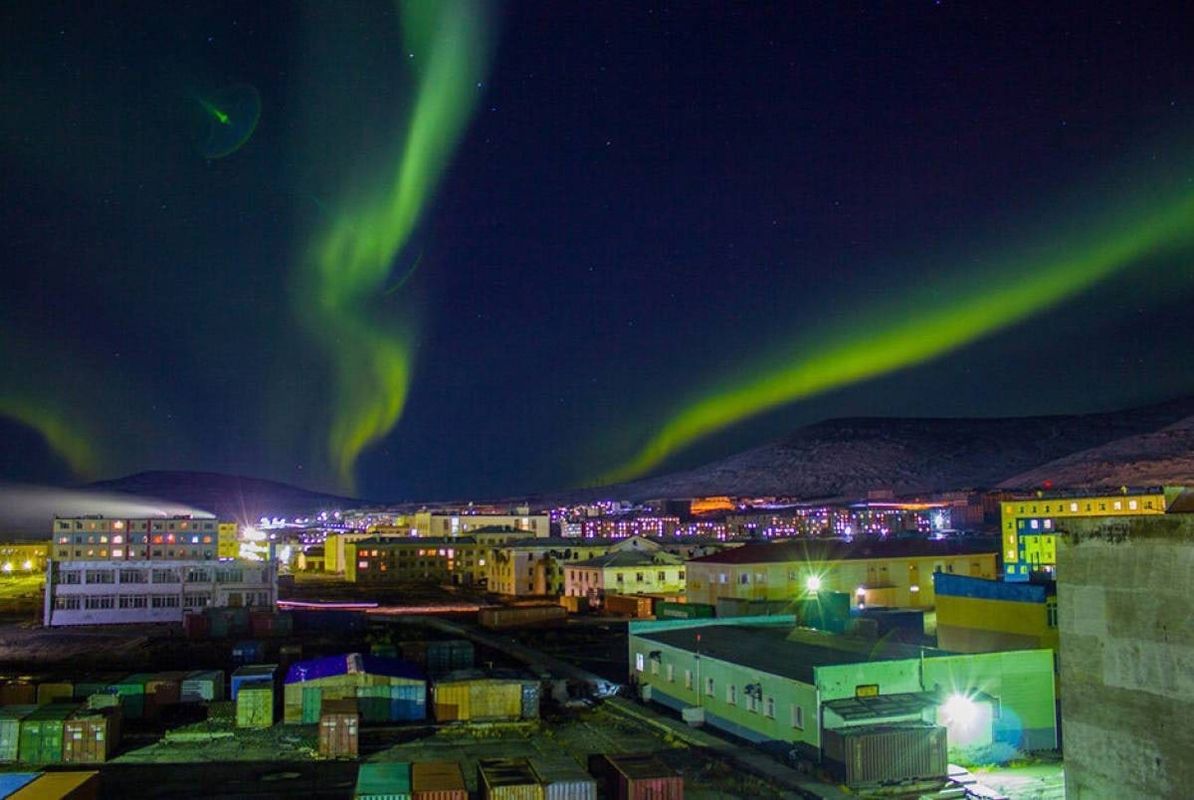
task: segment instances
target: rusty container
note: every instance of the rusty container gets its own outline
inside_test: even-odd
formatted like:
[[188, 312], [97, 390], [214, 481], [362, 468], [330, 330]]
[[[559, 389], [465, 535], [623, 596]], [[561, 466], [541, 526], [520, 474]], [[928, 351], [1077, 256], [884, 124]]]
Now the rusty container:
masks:
[[356, 758], [359, 753], [359, 743], [360, 713], [355, 699], [342, 699], [323, 702], [319, 728], [319, 751], [321, 756], [328, 758]]

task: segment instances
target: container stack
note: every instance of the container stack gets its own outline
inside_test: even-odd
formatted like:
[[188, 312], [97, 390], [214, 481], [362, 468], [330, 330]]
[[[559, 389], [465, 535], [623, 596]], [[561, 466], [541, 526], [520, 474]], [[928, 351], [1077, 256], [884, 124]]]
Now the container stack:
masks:
[[232, 648], [231, 655], [232, 663], [239, 665], [249, 665], [262, 663], [265, 659], [265, 647], [263, 642], [256, 640], [246, 640], [235, 643]]
[[69, 702], [75, 698], [74, 683], [60, 681], [39, 683], [37, 687], [37, 705], [45, 705], [54, 702]]
[[456, 722], [512, 721], [538, 718], [541, 687], [537, 680], [506, 670], [496, 670], [488, 673], [478, 670], [462, 670], [450, 674], [435, 682], [433, 689], [433, 701], [434, 715], [437, 722]]
[[478, 622], [483, 628], [500, 629], [548, 623], [565, 619], [568, 613], [563, 607], [557, 604], [549, 605], [483, 607], [478, 613]]
[[230, 681], [230, 699], [236, 700], [241, 689], [247, 686], [267, 686], [273, 689], [276, 685], [278, 665], [274, 664], [256, 664], [254, 665], [240, 667], [232, 673]]
[[6, 706], [13, 705], [37, 705], [36, 685], [31, 677], [21, 677], [3, 681], [0, 685], [0, 705]]
[[360, 713], [355, 699], [324, 701], [319, 726], [319, 754], [326, 758], [356, 758], [359, 753], [359, 741]]
[[354, 800], [412, 800], [411, 776], [411, 765], [406, 762], [371, 762], [362, 764], [359, 768]]
[[544, 800], [544, 790], [528, 760], [520, 759], [481, 759], [478, 763], [478, 783], [486, 800]]
[[0, 708], [0, 762], [15, 762], [19, 760], [20, 729], [22, 720], [35, 711], [38, 707], [31, 705], [22, 706], [8, 706]]
[[76, 704], [53, 703], [40, 707], [21, 720], [19, 739], [19, 761], [28, 764], [50, 764], [62, 762], [63, 750], [64, 725], [67, 719], [82, 707]]
[[468, 791], [463, 774], [457, 762], [415, 762], [411, 768], [412, 800], [468, 800]]
[[318, 724], [323, 702], [327, 700], [356, 698], [363, 722], [380, 722], [421, 720], [426, 718], [426, 685], [422, 670], [407, 662], [354, 653], [294, 663], [287, 670], [284, 689], [284, 720], [289, 724]]
[[657, 619], [685, 619], [714, 618], [716, 609], [713, 605], [701, 603], [662, 601], [656, 604], [655, 614]]
[[474, 667], [475, 659], [475, 648], [469, 640], [455, 640], [431, 641], [426, 643], [425, 654], [425, 667], [429, 676], [438, 676], [464, 669], [470, 669]]

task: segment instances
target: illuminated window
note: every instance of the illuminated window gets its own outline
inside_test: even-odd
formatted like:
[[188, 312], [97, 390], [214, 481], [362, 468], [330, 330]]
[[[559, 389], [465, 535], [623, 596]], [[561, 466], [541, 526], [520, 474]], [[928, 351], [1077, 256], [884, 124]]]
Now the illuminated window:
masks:
[[1137, 510], [1138, 504], [1136, 500], [1130, 500], [1128, 505], [1130, 510]]
[[644, 663], [645, 661], [643, 653], [636, 653], [635, 657], [635, 661], [636, 671], [641, 672], [644, 670]]
[[691, 670], [684, 670], [684, 687], [690, 691], [693, 687], [693, 678]]
[[362, 560], [358, 562], [358, 568], [363, 570], [368, 568], [369, 565], [367, 561]]
[[1122, 501], [1115, 501], [1113, 505], [1113, 509], [1117, 511], [1122, 509]]
[[1070, 512], [1075, 513], [1079, 512], [1078, 511], [1078, 503], [1075, 502], [1070, 504]]

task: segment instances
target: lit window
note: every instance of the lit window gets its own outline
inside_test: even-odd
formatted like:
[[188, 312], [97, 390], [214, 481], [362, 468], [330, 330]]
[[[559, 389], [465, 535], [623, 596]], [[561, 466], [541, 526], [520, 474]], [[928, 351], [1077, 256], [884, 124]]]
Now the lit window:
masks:
[[1138, 504], [1136, 500], [1130, 500], [1129, 503], [1129, 509], [1132, 510], [1137, 510], [1138, 506]]
[[358, 562], [358, 569], [367, 569], [369, 565], [367, 561], [362, 560]]
[[635, 660], [636, 671], [641, 672], [644, 670], [644, 655], [641, 653], [636, 653]]

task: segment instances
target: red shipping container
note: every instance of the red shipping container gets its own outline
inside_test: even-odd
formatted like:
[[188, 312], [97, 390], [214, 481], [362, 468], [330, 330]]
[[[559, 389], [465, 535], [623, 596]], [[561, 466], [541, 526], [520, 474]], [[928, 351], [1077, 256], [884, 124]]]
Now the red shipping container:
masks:
[[0, 688], [0, 705], [4, 706], [13, 705], [35, 705], [37, 701], [35, 683], [18, 680], [4, 683]]
[[188, 639], [195, 640], [201, 640], [210, 637], [210, 621], [208, 617], [198, 613], [188, 612], [183, 619], [184, 632]]
[[150, 714], [148, 706], [152, 706], [155, 710], [181, 703], [181, 685], [188, 673], [184, 672], [161, 672], [153, 675], [145, 684], [147, 714]]
[[360, 715], [356, 699], [324, 700], [319, 725], [319, 755], [329, 758], [349, 757], [356, 758], [359, 751]]
[[412, 764], [411, 771], [412, 800], [468, 800], [468, 791], [463, 774], [457, 762], [423, 762]]
[[590, 773], [605, 784], [607, 796], [615, 800], [683, 800], [684, 792], [683, 777], [653, 754], [617, 754], [613, 755], [594, 755], [590, 761]]
[[269, 638], [273, 636], [275, 631], [275, 616], [272, 612], [266, 611], [251, 611], [249, 621], [251, 635], [255, 638]]

